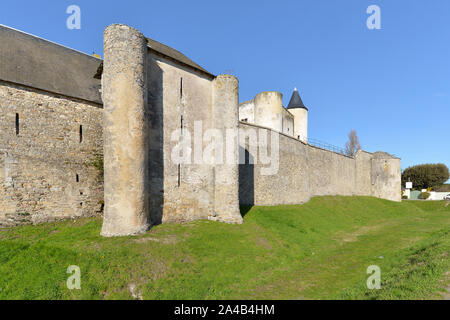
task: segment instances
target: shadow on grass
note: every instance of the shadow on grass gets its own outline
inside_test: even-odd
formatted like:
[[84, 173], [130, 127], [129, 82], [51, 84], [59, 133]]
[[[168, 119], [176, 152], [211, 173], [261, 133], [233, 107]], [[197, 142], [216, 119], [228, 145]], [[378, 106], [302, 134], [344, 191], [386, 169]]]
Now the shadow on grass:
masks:
[[241, 205], [240, 207], [240, 211], [243, 218], [245, 218], [245, 217], [248, 213], [253, 207], [253, 205]]

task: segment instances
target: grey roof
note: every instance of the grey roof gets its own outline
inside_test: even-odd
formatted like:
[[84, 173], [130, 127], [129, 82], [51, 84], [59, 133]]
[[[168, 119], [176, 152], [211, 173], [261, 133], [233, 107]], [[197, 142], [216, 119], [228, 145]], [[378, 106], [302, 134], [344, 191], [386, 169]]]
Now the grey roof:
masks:
[[[0, 80], [11, 82], [54, 93], [102, 104], [101, 93], [101, 77], [103, 70], [103, 61], [94, 57], [55, 43], [0, 24]], [[156, 53], [165, 57], [176, 61], [186, 66], [194, 69], [214, 79], [215, 76], [191, 60], [182, 53], [155, 40], [147, 38], [149, 48]]]
[[[157, 54], [161, 55], [166, 58], [168, 58], [188, 67], [201, 72], [212, 78], [215, 78], [215, 76], [199, 65], [194, 62], [186, 56], [180, 52], [168, 46], [150, 38], [146, 38], [149, 49]], [[99, 68], [98, 72], [96, 76], [100, 79], [103, 71], [103, 61]]]
[[158, 53], [175, 60], [189, 67], [193, 68], [206, 74], [212, 77], [216, 77], [215, 76], [197, 64], [180, 52], [170, 47], [152, 39], [147, 38], [148, 43], [148, 47], [152, 50]]
[[293, 93], [289, 104], [287, 108], [287, 109], [304, 108], [304, 109], [308, 110], [304, 104], [299, 94], [297, 89], [295, 89]]
[[5, 26], [0, 24], [0, 80], [6, 81], [54, 93], [102, 104], [100, 91], [101, 85], [100, 80], [96, 76], [102, 61], [94, 57], [23, 32]]

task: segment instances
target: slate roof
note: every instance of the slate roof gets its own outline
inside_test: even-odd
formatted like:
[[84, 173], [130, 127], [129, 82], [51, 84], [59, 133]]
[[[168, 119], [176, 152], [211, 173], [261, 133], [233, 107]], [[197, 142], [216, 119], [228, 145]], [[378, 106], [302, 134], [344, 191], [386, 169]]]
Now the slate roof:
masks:
[[287, 108], [288, 109], [303, 108], [307, 110], [308, 110], [306, 106], [304, 104], [301, 98], [297, 89], [295, 89], [293, 93], [289, 104]]
[[[101, 93], [101, 77], [103, 70], [103, 61], [95, 57], [12, 28], [0, 24], [0, 80], [6, 81], [54, 93], [102, 104]], [[180, 52], [155, 40], [147, 38], [149, 50], [200, 72], [214, 79], [215, 76]]]
[[148, 43], [148, 47], [152, 50], [156, 52], [179, 62], [189, 67], [193, 68], [206, 74], [210, 76], [215, 77], [215, 76], [190, 59], [186, 56], [180, 52], [164, 44], [150, 38], [147, 38]]
[[14, 83], [58, 94], [102, 104], [100, 89], [102, 84], [99, 79], [95, 77], [102, 61], [94, 57], [49, 41], [0, 24], [0, 80]]

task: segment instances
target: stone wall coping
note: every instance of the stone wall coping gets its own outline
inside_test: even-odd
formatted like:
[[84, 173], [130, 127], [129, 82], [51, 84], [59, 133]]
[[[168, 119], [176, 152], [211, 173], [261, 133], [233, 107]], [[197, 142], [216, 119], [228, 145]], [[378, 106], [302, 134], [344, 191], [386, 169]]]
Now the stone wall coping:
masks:
[[[352, 159], [356, 159], [360, 153], [364, 152], [365, 153], [371, 155], [375, 154], [364, 150], [359, 150], [355, 156], [356, 157], [351, 157], [343, 154], [337, 153], [333, 151], [325, 149], [315, 146], [309, 144], [297, 139], [296, 138], [284, 133], [278, 131], [268, 127], [250, 123], [241, 121], [238, 122], [241, 124], [255, 127], [272, 131], [286, 137], [294, 140], [305, 145], [313, 148], [330, 152], [335, 154], [341, 156]], [[393, 156], [391, 157], [394, 159], [400, 159], [400, 158]]]
[[238, 122], [241, 124], [246, 125], [254, 127], [268, 130], [274, 132], [291, 139], [306, 146], [321, 150], [330, 152], [335, 154], [341, 156], [352, 159], [356, 159], [353, 157], [351, 157], [329, 150], [314, 146], [297, 139], [296, 138], [284, 133], [278, 131], [268, 127], [263, 126], [245, 122], [241, 121]]

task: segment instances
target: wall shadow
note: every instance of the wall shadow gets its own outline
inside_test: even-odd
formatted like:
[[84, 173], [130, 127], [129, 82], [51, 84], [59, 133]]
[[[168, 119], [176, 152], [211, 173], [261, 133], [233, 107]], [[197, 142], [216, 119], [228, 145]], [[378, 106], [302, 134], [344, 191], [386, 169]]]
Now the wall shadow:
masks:
[[163, 70], [158, 66], [157, 62], [148, 55], [148, 101], [147, 109], [150, 128], [150, 132], [148, 137], [149, 141], [149, 148], [148, 157], [149, 155], [148, 179], [150, 194], [148, 223], [151, 226], [162, 224], [164, 197], [164, 129], [163, 112], [164, 108], [163, 103]]
[[245, 152], [245, 164], [239, 164], [239, 201], [241, 212], [243, 218], [251, 209], [254, 205], [255, 192], [254, 187], [254, 173], [255, 167], [254, 162], [254, 158], [249, 152], [249, 151], [239, 146], [241, 152]]

